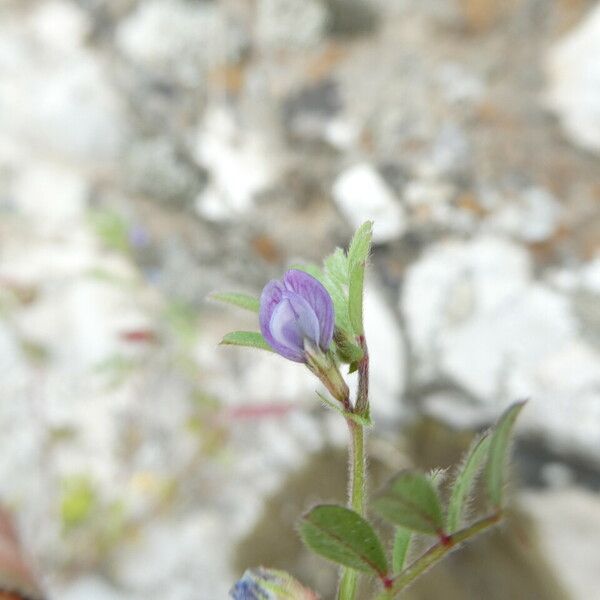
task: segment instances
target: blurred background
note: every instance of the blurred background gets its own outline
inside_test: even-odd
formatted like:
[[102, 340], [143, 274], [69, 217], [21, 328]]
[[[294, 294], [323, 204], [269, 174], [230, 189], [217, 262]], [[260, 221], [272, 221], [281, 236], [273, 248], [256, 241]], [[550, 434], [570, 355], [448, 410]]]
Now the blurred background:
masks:
[[259, 294], [263, 285], [297, 260], [318, 262], [338, 245], [346, 246], [356, 225], [374, 219], [375, 242], [366, 294], [367, 333], [372, 356], [372, 402], [376, 426], [370, 438], [373, 489], [398, 467], [451, 466], [476, 430], [484, 429], [514, 399], [531, 398], [518, 427], [510, 522], [432, 571], [407, 597], [423, 600], [593, 600], [600, 586], [600, 45], [600, 3], [587, 0], [0, 0], [0, 525], [0, 586], [29, 598], [43, 597], [64, 600], [219, 600], [247, 567], [262, 565], [284, 568], [331, 599], [336, 571], [301, 549], [293, 526], [298, 514], [317, 500], [344, 500], [346, 425], [316, 400], [314, 382], [304, 368], [263, 352], [217, 347], [224, 332], [257, 328], [254, 316], [210, 304], [205, 297], [215, 289]]

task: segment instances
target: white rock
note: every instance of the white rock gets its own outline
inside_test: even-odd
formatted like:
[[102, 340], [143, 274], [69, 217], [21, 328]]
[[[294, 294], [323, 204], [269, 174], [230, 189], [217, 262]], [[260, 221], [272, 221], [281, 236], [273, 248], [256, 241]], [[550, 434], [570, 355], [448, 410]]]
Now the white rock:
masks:
[[540, 242], [549, 239], [557, 230], [564, 212], [561, 205], [551, 193], [541, 188], [532, 187], [526, 190], [516, 199], [506, 199], [499, 209], [493, 212], [490, 217], [485, 220], [484, 229], [498, 233], [511, 235], [528, 243]]
[[327, 21], [327, 11], [323, 3], [316, 0], [259, 0], [257, 8], [257, 17], [256, 34], [259, 45], [269, 49], [277, 50], [298, 49], [310, 47], [319, 41], [324, 34]]
[[135, 600], [139, 597], [132, 598], [131, 594], [116, 590], [114, 587], [110, 586], [108, 582], [96, 576], [89, 575], [78, 578], [63, 586], [57, 587], [55, 591], [56, 595], [64, 600]]
[[454, 62], [447, 62], [442, 65], [435, 74], [442, 92], [447, 102], [454, 104], [471, 104], [476, 102], [481, 99], [485, 91], [485, 84], [476, 74], [468, 69], [466, 65]]
[[211, 179], [210, 185], [197, 197], [196, 208], [200, 215], [208, 219], [217, 221], [231, 219], [244, 213], [252, 206], [256, 195], [265, 190], [275, 182], [278, 171], [279, 161], [273, 159], [269, 141], [257, 132], [242, 132], [237, 126], [231, 114], [223, 109], [215, 109], [207, 111], [203, 125], [198, 134], [195, 155], [198, 162], [210, 171]]
[[455, 429], [460, 430], [476, 430], [494, 420], [497, 415], [489, 413], [487, 415], [480, 405], [469, 401], [463, 396], [453, 393], [445, 393], [442, 392], [429, 395], [424, 399], [423, 406], [426, 413], [436, 419], [443, 421]]
[[559, 294], [539, 285], [532, 285], [492, 310], [480, 310], [463, 324], [448, 327], [438, 333], [439, 341], [440, 362], [442, 371], [462, 385], [476, 396], [491, 402], [503, 392], [514, 398], [535, 396], [540, 397], [542, 391], [534, 375], [541, 363], [568, 344], [576, 333], [576, 323], [570, 311], [568, 300]]
[[409, 268], [403, 289], [401, 308], [405, 316], [413, 350], [423, 363], [431, 366], [436, 363], [439, 352], [439, 333], [443, 328], [466, 321], [478, 310], [485, 314], [511, 301], [528, 286], [531, 267], [527, 253], [519, 246], [497, 237], [483, 236], [468, 242], [450, 241], [442, 242], [430, 248], [422, 258]]
[[370, 358], [370, 392], [372, 411], [375, 418], [387, 421], [399, 418], [402, 414], [402, 394], [404, 390], [406, 374], [406, 360], [404, 343], [397, 318], [388, 305], [380, 292], [371, 282], [367, 282], [364, 300], [364, 309], [365, 331], [367, 332]]
[[203, 81], [203, 70], [225, 63], [239, 51], [239, 41], [230, 28], [218, 3], [192, 3], [181, 0], [148, 0], [139, 4], [137, 9], [119, 25], [116, 36], [117, 45], [130, 59], [139, 65], [168, 77], [172, 77], [188, 85], [196, 86]]
[[55, 230], [80, 224], [87, 206], [87, 197], [89, 193], [89, 184], [83, 175], [73, 170], [53, 163], [40, 163], [31, 165], [19, 174], [14, 191], [14, 201], [17, 208], [34, 223], [41, 225], [46, 229]]
[[93, 160], [97, 166], [105, 161], [115, 158], [128, 131], [128, 126], [119, 100], [109, 81], [104, 68], [92, 53], [84, 50], [68, 54], [68, 59], [43, 47], [35, 52], [17, 35], [6, 34], [0, 43], [0, 129], [37, 154], [45, 152], [77, 162]]
[[373, 235], [373, 243], [380, 244], [398, 238], [405, 232], [407, 225], [404, 208], [382, 177], [373, 166], [367, 163], [360, 163], [343, 172], [335, 181], [333, 187], [333, 196], [338, 207], [355, 229], [365, 221], [374, 220]]
[[593, 293], [600, 295], [600, 255], [587, 263], [583, 266], [581, 274], [581, 286], [585, 289]]
[[176, 146], [166, 137], [156, 137], [139, 141], [129, 146], [124, 171], [124, 177], [130, 189], [137, 193], [147, 195], [164, 202], [173, 202], [184, 203], [194, 199], [196, 193], [201, 186], [201, 177], [197, 174], [198, 169], [184, 161], [178, 154]]
[[597, 595], [597, 574], [600, 570], [600, 554], [596, 551], [600, 537], [600, 499], [597, 493], [575, 488], [568, 488], [550, 491], [521, 493], [520, 498], [535, 526], [537, 536], [540, 540], [540, 546], [554, 571], [558, 572], [570, 599], [575, 600], [589, 600]]
[[[499, 239], [484, 236], [469, 242], [447, 242], [436, 245], [408, 271], [402, 301], [412, 348], [417, 359], [417, 377], [424, 381], [431, 381], [442, 376], [456, 382], [473, 398], [471, 403], [481, 420], [493, 420], [504, 405], [520, 398], [531, 398], [521, 420], [523, 426], [544, 436], [559, 448], [597, 458], [600, 454], [600, 354], [583, 339], [568, 296], [532, 279], [528, 255], [518, 246]], [[464, 414], [462, 408], [446, 398], [429, 399], [428, 409], [438, 415], [445, 413], [451, 423], [473, 420], [478, 415]]]
[[86, 15], [76, 4], [63, 0], [49, 0], [36, 7], [29, 18], [29, 24], [38, 42], [54, 51], [68, 53], [79, 48], [83, 43], [91, 27]]
[[567, 133], [573, 142], [590, 150], [600, 151], [600, 59], [600, 5], [599, 3], [577, 27], [551, 49], [548, 58], [549, 83], [547, 93], [547, 103], [558, 115]]

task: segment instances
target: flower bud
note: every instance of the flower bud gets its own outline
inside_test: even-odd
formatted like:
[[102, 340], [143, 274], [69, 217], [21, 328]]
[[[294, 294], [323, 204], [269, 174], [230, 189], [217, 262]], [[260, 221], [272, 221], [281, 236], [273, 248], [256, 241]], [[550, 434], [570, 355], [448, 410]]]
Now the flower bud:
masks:
[[308, 362], [308, 350], [313, 347], [327, 353], [332, 341], [335, 319], [332, 299], [327, 291], [319, 281], [303, 271], [293, 269], [286, 272], [282, 280], [272, 280], [264, 288], [261, 296], [259, 317], [261, 332], [265, 340], [277, 353], [291, 360], [304, 363]]
[[317, 600], [316, 594], [303, 586], [287, 573], [283, 571], [271, 569], [257, 568], [246, 571], [230, 592], [230, 597], [234, 600], [277, 600], [283, 598], [288, 598], [296, 600]]

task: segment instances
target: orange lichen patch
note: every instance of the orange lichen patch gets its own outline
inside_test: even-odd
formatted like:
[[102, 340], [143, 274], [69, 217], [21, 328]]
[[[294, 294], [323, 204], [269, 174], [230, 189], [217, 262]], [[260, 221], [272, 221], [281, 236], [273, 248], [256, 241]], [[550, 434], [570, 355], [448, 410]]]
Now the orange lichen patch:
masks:
[[474, 193], [470, 192], [464, 192], [456, 198], [456, 203], [457, 207], [461, 209], [469, 212], [473, 214], [478, 217], [483, 217], [489, 212], [478, 202]]
[[313, 81], [318, 81], [330, 75], [335, 66], [347, 55], [348, 51], [339, 44], [331, 43], [321, 52], [309, 61], [306, 70], [306, 74], [307, 78]]
[[416, 222], [421, 223], [425, 223], [430, 220], [431, 220], [432, 216], [432, 208], [428, 205], [420, 205], [415, 208], [413, 216]]
[[243, 64], [221, 65], [210, 72], [208, 77], [209, 81], [209, 86], [213, 88], [217, 88], [236, 95], [242, 91], [245, 81], [245, 69]]
[[281, 252], [273, 239], [265, 234], [261, 234], [253, 238], [250, 242], [255, 253], [268, 263], [278, 263], [281, 258]]
[[545, 263], [549, 262], [555, 257], [557, 250], [561, 244], [569, 239], [573, 232], [565, 225], [560, 225], [552, 236], [542, 241], [529, 243], [528, 247], [534, 258], [539, 263]]
[[501, 2], [494, 0], [461, 0], [460, 5], [467, 29], [475, 33], [485, 32], [494, 26], [505, 16], [519, 4], [521, 0], [512, 0]]
[[511, 116], [507, 111], [502, 109], [498, 104], [490, 100], [483, 100], [477, 107], [477, 116], [479, 121], [483, 124], [487, 124], [501, 127], [505, 129], [515, 129], [518, 125], [518, 121]]

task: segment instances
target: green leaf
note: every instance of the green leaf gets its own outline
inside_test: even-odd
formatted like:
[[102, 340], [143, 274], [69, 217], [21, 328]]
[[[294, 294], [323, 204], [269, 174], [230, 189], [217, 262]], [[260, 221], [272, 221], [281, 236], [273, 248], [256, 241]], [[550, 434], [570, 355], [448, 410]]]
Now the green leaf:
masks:
[[402, 472], [394, 478], [383, 493], [375, 501], [373, 506], [376, 512], [396, 525], [418, 532], [437, 535], [443, 531], [444, 522], [442, 509], [439, 497], [433, 483], [427, 475], [414, 471], [407, 470]]
[[324, 260], [324, 266], [321, 281], [331, 296], [333, 301], [336, 318], [336, 327], [339, 331], [344, 333], [346, 338], [353, 337], [350, 332], [352, 331], [348, 313], [348, 285], [349, 281], [348, 260], [344, 252], [341, 248], [336, 248], [334, 252]]
[[476, 479], [479, 474], [488, 450], [490, 439], [487, 435], [475, 440], [466, 454], [461, 466], [459, 467], [452, 487], [447, 514], [447, 531], [452, 532], [456, 531], [462, 524], [462, 518], [466, 507], [469, 503]]
[[347, 285], [348, 279], [348, 258], [342, 249], [337, 247], [332, 254], [325, 258], [323, 262], [324, 266], [324, 271], [332, 282], [341, 286]]
[[489, 447], [488, 458], [485, 469], [485, 476], [487, 493], [491, 502], [495, 507], [500, 508], [502, 504], [505, 478], [505, 470], [507, 461], [511, 432], [517, 418], [525, 403], [524, 401], [515, 403], [508, 408], [499, 419], [491, 435]]
[[364, 264], [368, 257], [371, 247], [373, 221], [367, 221], [358, 228], [353, 237], [348, 250], [348, 256], [349, 270], [351, 270], [357, 265]]
[[273, 350], [259, 332], [239, 331], [227, 333], [220, 342], [221, 345], [230, 345], [250, 347], [256, 348], [273, 352]]
[[397, 527], [395, 531], [393, 550], [393, 557], [392, 561], [394, 574], [401, 572], [404, 566], [410, 545], [412, 534], [410, 530], [401, 527]]
[[252, 312], [259, 313], [260, 303], [258, 298], [242, 293], [218, 292], [220, 293], [213, 293], [208, 296], [208, 299], [236, 306], [240, 308], [248, 310]]
[[364, 334], [363, 317], [363, 294], [365, 265], [370, 250], [372, 235], [372, 222], [368, 221], [361, 226], [356, 232], [350, 246], [348, 253], [348, 270], [349, 274], [348, 285], [348, 312], [351, 325], [354, 332], [357, 336]]
[[331, 561], [359, 571], [372, 573], [380, 577], [386, 576], [388, 569], [387, 562], [381, 542], [370, 524], [355, 512], [347, 508], [335, 505], [319, 505], [303, 516], [299, 528], [300, 535], [305, 544], [316, 553]]

